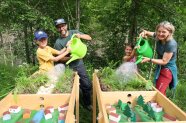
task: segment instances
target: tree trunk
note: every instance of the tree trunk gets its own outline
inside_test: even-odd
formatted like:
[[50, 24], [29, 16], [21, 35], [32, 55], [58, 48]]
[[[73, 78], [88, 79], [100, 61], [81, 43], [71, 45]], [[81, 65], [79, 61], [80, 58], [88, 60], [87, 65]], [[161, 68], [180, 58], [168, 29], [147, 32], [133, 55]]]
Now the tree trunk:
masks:
[[25, 45], [26, 59], [27, 63], [30, 63], [30, 56], [29, 58], [30, 54], [29, 49], [28, 38], [27, 25], [24, 26], [24, 32], [23, 30], [24, 34], [24, 39]]
[[[34, 51], [35, 47], [33, 41], [32, 44], [32, 62], [34, 66], [36, 63], [35, 50]], [[33, 33], [32, 26], [30, 26], [30, 29], [32, 35]]]
[[68, 15], [68, 20], [69, 20], [68, 24], [68, 28], [71, 29], [71, 25], [69, 16]]
[[11, 61], [11, 65], [14, 66], [14, 58], [12, 48], [11, 42], [9, 43], [10, 47], [10, 48], [9, 52], [10, 50]]
[[0, 33], [0, 47], [3, 47], [3, 36], [1, 32]]
[[4, 46], [3, 45], [3, 39], [1, 31], [0, 33], [0, 47]]
[[80, 0], [76, 0], [76, 29], [79, 30], [80, 26]]
[[130, 19], [129, 18], [130, 22], [131, 27], [130, 25], [129, 36], [129, 41], [130, 43], [134, 43], [135, 38], [136, 40], [137, 34], [137, 18], [136, 20], [137, 16], [137, 13], [139, 9], [139, 5], [140, 5], [138, 0], [133, 0], [131, 4], [131, 16], [129, 17]]

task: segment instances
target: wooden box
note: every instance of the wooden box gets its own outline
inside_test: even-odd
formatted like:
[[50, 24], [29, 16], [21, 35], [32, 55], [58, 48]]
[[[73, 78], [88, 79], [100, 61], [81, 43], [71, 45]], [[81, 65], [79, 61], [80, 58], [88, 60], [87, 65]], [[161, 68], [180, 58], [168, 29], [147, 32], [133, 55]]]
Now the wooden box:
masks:
[[[186, 113], [184, 112], [178, 107], [173, 103], [166, 97], [157, 90], [156, 91], [155, 87], [153, 91], [123, 91], [105, 92], [101, 91], [101, 90], [98, 77], [96, 71], [93, 75], [93, 123], [96, 123], [96, 119], [97, 119], [99, 123], [109, 123], [108, 115], [106, 111], [106, 106], [107, 104], [111, 104], [112, 105], [117, 103], [119, 99], [126, 103], [131, 101], [132, 107], [136, 105], [136, 100], [138, 96], [142, 95], [144, 98], [144, 102], [148, 102], [154, 100], [161, 106], [163, 107], [164, 112], [170, 116], [174, 117], [178, 120], [176, 121], [164, 121], [163, 123], [168, 122], [166, 123], [177, 122], [182, 123], [186, 123]], [[96, 104], [99, 104], [98, 105], [98, 109], [99, 109], [97, 117], [96, 114]], [[127, 95], [131, 95], [130, 97]], [[97, 100], [97, 103], [96, 102]]]
[[[4, 112], [8, 110], [10, 106], [14, 105], [21, 106], [22, 109], [38, 110], [42, 107], [46, 108], [48, 106], [53, 106], [55, 110], [56, 109], [60, 106], [68, 103], [68, 109], [66, 114], [65, 123], [72, 123], [79, 122], [79, 77], [76, 72], [74, 79], [73, 87], [71, 93], [53, 94], [22, 94], [14, 95], [11, 93], [5, 97], [5, 98], [0, 101], [0, 117], [2, 117], [3, 113]], [[76, 112], [74, 112], [74, 108], [76, 108]], [[0, 123], [2, 122], [1, 120]]]

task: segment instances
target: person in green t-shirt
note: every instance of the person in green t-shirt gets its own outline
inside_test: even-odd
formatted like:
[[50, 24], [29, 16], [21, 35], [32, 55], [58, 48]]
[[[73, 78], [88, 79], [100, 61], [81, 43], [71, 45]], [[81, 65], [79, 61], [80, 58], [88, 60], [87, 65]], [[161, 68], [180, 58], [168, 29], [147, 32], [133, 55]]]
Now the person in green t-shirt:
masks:
[[[79, 59], [72, 61], [69, 65], [71, 69], [78, 72], [78, 74], [80, 77], [80, 89], [82, 90], [83, 96], [83, 104], [86, 109], [91, 110], [92, 110], [91, 101], [91, 92], [92, 86], [89, 78], [87, 74], [86, 69], [85, 67], [82, 59]], [[55, 24], [56, 28], [60, 34], [60, 36], [56, 41], [54, 45], [54, 48], [58, 50], [63, 48], [66, 47], [67, 42], [69, 42], [73, 34], [76, 34], [76, 37], [81, 39], [90, 40], [92, 39], [89, 35], [85, 34], [82, 33], [77, 30], [68, 30], [68, 26], [64, 19], [62, 18], [55, 20]], [[69, 54], [61, 60], [60, 61], [60, 62], [65, 63], [70, 59], [70, 54]]]

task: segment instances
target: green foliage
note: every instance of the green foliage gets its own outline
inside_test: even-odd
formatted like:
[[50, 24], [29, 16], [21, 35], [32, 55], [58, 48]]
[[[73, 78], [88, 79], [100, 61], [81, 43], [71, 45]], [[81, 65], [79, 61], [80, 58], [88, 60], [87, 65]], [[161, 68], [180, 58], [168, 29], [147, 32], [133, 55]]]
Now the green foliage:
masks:
[[[178, 59], [177, 64], [179, 71], [179, 78], [182, 79], [186, 79], [186, 69], [183, 68], [186, 68], [186, 62], [185, 64], [186, 54], [185, 56], [186, 52], [185, 48], [186, 46], [186, 33], [182, 34], [185, 35], [185, 38], [181, 39], [183, 40], [178, 40], [178, 58], [177, 56]], [[181, 33], [186, 32], [186, 26], [184, 31], [183, 29], [183, 32], [179, 32]]]
[[[102, 56], [105, 59], [117, 61], [121, 61], [121, 59], [124, 53], [123, 50], [123, 45], [125, 41], [126, 37], [129, 31], [129, 42], [135, 43], [134, 39], [139, 33], [142, 29], [146, 29], [152, 31], [154, 31], [157, 24], [163, 20], [167, 20], [173, 23], [176, 27], [176, 31], [175, 38], [179, 37], [179, 41], [183, 38], [185, 30], [185, 11], [183, 6], [185, 5], [184, 0], [179, 1], [173, 1], [163, 0], [165, 1], [157, 0], [150, 1], [144, 0], [137, 0], [139, 1], [133, 0], [109, 0], [107, 1], [103, 0], [95, 1], [83, 2], [82, 4], [88, 8], [84, 14], [83, 22], [90, 22], [90, 25], [84, 27], [89, 29], [87, 30], [92, 30], [92, 36], [94, 36], [94, 41], [102, 47], [97, 47], [102, 49]], [[148, 70], [149, 66], [144, 64], [139, 68], [142, 68], [142, 72]], [[90, 15], [88, 21], [85, 19], [86, 15]], [[181, 54], [179, 55], [185, 56], [185, 54]], [[183, 44], [180, 42], [181, 46]]]
[[73, 70], [69, 68], [66, 68], [65, 71], [65, 73], [61, 75], [57, 83], [55, 88], [54, 89], [54, 93], [71, 93], [71, 92], [73, 85], [73, 79], [74, 75], [73, 77], [74, 73]]
[[27, 2], [19, 0], [19, 1], [6, 0], [1, 2], [1, 6], [0, 13], [1, 11], [0, 17], [4, 20], [1, 20], [2, 22], [11, 27], [12, 26], [14, 26], [14, 24], [18, 25], [22, 25], [24, 27], [28, 25], [31, 25], [37, 28], [40, 27], [47, 29], [55, 29], [55, 27], [53, 25], [51, 18], [45, 15], [43, 15], [42, 11], [40, 11], [30, 4], [27, 3]]
[[[100, 69], [101, 68], [105, 69], [103, 76], [109, 80], [104, 82], [108, 82], [112, 87], [121, 89], [120, 82], [118, 85], [117, 79], [113, 77], [111, 68], [113, 69], [117, 66], [112, 67], [108, 66], [111, 60], [118, 65], [121, 61], [123, 54], [124, 54], [123, 47], [127, 35], [129, 35], [129, 42], [135, 43], [134, 39], [139, 33], [143, 29], [154, 31], [157, 24], [162, 21], [167, 20], [171, 22], [175, 25], [176, 29], [174, 36], [178, 43], [178, 58], [177, 63], [179, 71], [179, 80], [182, 81], [177, 88], [175, 97], [170, 99], [183, 109], [186, 110], [184, 105], [186, 102], [183, 101], [186, 97], [179, 97], [184, 94], [183, 88], [186, 74], [185, 64], [186, 54], [185, 49], [186, 45], [185, 40], [186, 42], [186, 15], [186, 0], [180, 0], [179, 1], [173, 0], [131, 0], [82, 0], [80, 3], [80, 21], [81, 19], [80, 27], [80, 31], [90, 34], [93, 39], [92, 42], [88, 43], [88, 52], [85, 60], [88, 65], [87, 71], [90, 77], [94, 68]], [[54, 0], [40, 1], [34, 0], [30, 1], [18, 0], [15, 1], [11, 0], [0, 0], [0, 31], [2, 34], [6, 32], [16, 37], [13, 43], [12, 41], [13, 53], [11, 57], [7, 52], [2, 49], [8, 46], [4, 45], [0, 51], [1, 60], [4, 64], [3, 55], [6, 54], [9, 61], [7, 65], [13, 60], [16, 61], [20, 60], [22, 62], [26, 61], [27, 56], [33, 64], [35, 60], [34, 56], [35, 48], [32, 43], [33, 39], [33, 32], [38, 29], [43, 29], [50, 35], [49, 43], [52, 47], [58, 33], [53, 24], [54, 20], [61, 17], [66, 19], [69, 24], [69, 29], [74, 29], [76, 24], [76, 5], [74, 0]], [[0, 79], [2, 84], [0, 86], [0, 92], [8, 92], [15, 87], [15, 76], [19, 73], [18, 78], [22, 76], [28, 77], [33, 72], [24, 73], [17, 72], [17, 68], [13, 66], [12, 70], [8, 70], [10, 66], [7, 66], [8, 69], [3, 68], [0, 73], [1, 75]], [[149, 79], [149, 72], [150, 64], [139, 64], [138, 67], [141, 75]], [[6, 41], [0, 39], [0, 46]], [[141, 84], [134, 83], [134, 88]], [[27, 81], [24, 77], [19, 80]], [[146, 89], [152, 86], [147, 84]], [[131, 90], [134, 90], [133, 87], [127, 87]], [[106, 66], [111, 67], [109, 68], [103, 68]], [[29, 53], [25, 50], [29, 50]]]
[[170, 99], [171, 100], [183, 110], [186, 111], [186, 105], [185, 107], [186, 102], [185, 98], [186, 100], [186, 92], [185, 87], [186, 89], [185, 81], [186, 80], [182, 81], [177, 85], [176, 90], [168, 90], [167, 95]]
[[19, 70], [16, 79], [15, 77], [16, 87], [15, 85], [14, 93], [21, 94], [33, 94], [37, 93], [38, 90], [40, 86], [45, 84], [46, 82], [47, 84], [48, 78], [45, 74], [40, 74], [32, 75], [35, 70], [35, 67], [33, 67], [27, 64], [24, 64], [19, 66]]
[[91, 77], [92, 79], [92, 73], [93, 73], [95, 68], [94, 68], [92, 64], [89, 63], [91, 62], [85, 62], [86, 71], [90, 79]]
[[102, 78], [110, 78], [110, 76], [114, 74], [114, 70], [113, 69], [109, 67], [106, 67], [102, 69], [102, 71], [101, 69], [99, 73]]
[[147, 80], [149, 81], [147, 82], [145, 87], [147, 91], [148, 90], [153, 90], [152, 86], [153, 88], [153, 84], [151, 80]]
[[117, 63], [113, 62], [115, 61], [110, 61], [109, 63], [108, 61], [108, 66], [107, 67], [103, 67], [100, 71], [99, 73], [102, 78], [108, 78], [113, 75], [114, 75], [115, 70], [113, 69], [115, 68]]
[[26, 77], [30, 77], [37, 69], [38, 71], [38, 66], [33, 66], [29, 64], [25, 63], [24, 63], [18, 66], [18, 77], [25, 76]]
[[43, 74], [41, 74], [36, 77], [28, 77], [24, 76], [18, 77], [16, 79], [16, 86], [14, 92], [14, 93], [23, 94], [36, 94], [40, 86], [41, 86], [47, 83], [48, 79], [49, 78], [45, 75]]
[[0, 83], [1, 81], [0, 88], [0, 99], [1, 99], [7, 95], [15, 86], [15, 77], [17, 76], [18, 68], [16, 67], [12, 67], [14, 66], [8, 65], [0, 64]]

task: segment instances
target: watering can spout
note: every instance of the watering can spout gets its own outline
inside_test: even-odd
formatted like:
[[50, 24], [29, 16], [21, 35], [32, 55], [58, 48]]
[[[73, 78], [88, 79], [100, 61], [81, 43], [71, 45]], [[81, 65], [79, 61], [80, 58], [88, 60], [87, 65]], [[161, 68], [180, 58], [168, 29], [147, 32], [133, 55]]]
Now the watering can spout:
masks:
[[136, 65], [142, 61], [143, 60], [143, 56], [139, 55], [137, 58], [137, 61], [135, 63]]
[[71, 62], [80, 58], [76, 55], [71, 55], [71, 59], [66, 62], [67, 65]]

